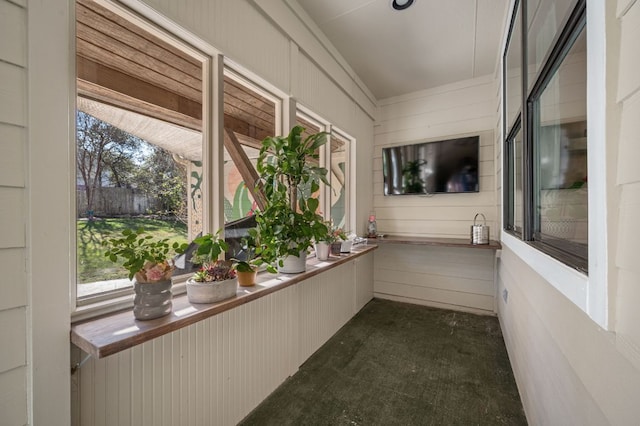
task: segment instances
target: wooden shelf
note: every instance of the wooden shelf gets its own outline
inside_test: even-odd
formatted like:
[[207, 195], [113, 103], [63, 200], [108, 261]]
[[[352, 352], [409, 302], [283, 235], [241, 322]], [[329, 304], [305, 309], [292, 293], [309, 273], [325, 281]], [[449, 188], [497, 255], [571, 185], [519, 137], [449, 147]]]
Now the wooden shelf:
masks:
[[271, 274], [264, 272], [259, 274], [256, 285], [251, 287], [239, 287], [235, 297], [218, 303], [208, 304], [190, 304], [185, 294], [173, 298], [173, 309], [171, 314], [154, 320], [142, 321], [135, 320], [131, 309], [73, 324], [71, 328], [71, 342], [95, 358], [102, 358], [119, 352], [221, 313], [303, 281], [324, 271], [337, 267], [376, 249], [377, 245], [356, 245], [350, 254], [343, 254], [339, 257], [331, 257], [326, 261], [319, 261], [314, 258], [307, 260], [307, 271], [299, 274]]
[[490, 240], [489, 244], [471, 244], [470, 239], [456, 238], [440, 238], [424, 237], [406, 236], [386, 235], [382, 238], [368, 239], [370, 244], [377, 244], [381, 245], [392, 244], [403, 244], [428, 246], [451, 247], [480, 249], [498, 250], [502, 249], [500, 241]]

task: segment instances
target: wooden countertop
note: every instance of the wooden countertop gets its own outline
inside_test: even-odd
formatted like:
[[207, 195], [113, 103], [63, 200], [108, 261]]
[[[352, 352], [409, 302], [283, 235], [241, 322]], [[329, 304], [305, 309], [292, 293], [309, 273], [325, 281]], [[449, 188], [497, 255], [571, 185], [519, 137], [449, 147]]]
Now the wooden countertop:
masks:
[[422, 245], [430, 246], [451, 247], [465, 248], [482, 249], [498, 250], [502, 249], [500, 241], [490, 240], [489, 244], [471, 244], [470, 239], [458, 238], [441, 238], [425, 237], [407, 236], [385, 235], [382, 238], [368, 239], [369, 243], [382, 245], [391, 244], [399, 244]]
[[71, 342], [87, 353], [97, 358], [101, 358], [111, 355], [218, 314], [300, 282], [371, 252], [377, 248], [375, 244], [354, 246], [350, 254], [343, 254], [339, 257], [331, 257], [326, 262], [312, 258], [307, 261], [307, 271], [299, 274], [270, 274], [264, 271], [258, 275], [257, 284], [251, 287], [239, 287], [236, 296], [218, 303], [208, 304], [189, 304], [186, 294], [173, 297], [173, 309], [171, 314], [160, 318], [146, 321], [135, 320], [131, 309], [76, 323], [71, 326]]

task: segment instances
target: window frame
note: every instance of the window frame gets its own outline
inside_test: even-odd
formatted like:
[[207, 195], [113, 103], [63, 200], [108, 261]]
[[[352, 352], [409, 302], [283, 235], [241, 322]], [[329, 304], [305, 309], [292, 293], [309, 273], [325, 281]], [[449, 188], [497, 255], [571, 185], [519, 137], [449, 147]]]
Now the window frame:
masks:
[[[579, 271], [539, 248], [531, 239], [531, 235], [526, 235], [522, 238], [506, 228], [507, 216], [503, 215], [503, 230], [501, 240], [505, 248], [510, 249], [550, 284], [590, 317], [595, 322], [606, 330], [613, 323], [609, 307], [607, 215], [607, 196], [606, 103], [606, 69], [605, 4], [589, 0], [578, 0], [552, 46], [556, 48], [577, 10], [581, 9], [587, 23], [587, 125], [589, 137], [587, 141], [588, 150], [587, 165], [589, 171], [588, 214], [588, 264], [589, 274]], [[525, 93], [526, 106], [522, 121], [526, 131], [523, 137], [523, 152], [531, 152], [530, 121], [528, 107], [529, 95]], [[528, 211], [533, 204], [533, 198], [525, 200], [525, 226], [530, 232], [533, 221], [532, 211]], [[503, 147], [506, 147], [507, 125], [505, 121], [504, 100], [503, 96], [502, 132]], [[505, 171], [503, 175], [502, 195], [503, 203], [507, 202], [508, 175]], [[532, 185], [531, 164], [525, 172], [525, 183]], [[523, 31], [523, 58], [527, 57], [527, 34]], [[515, 16], [516, 3], [512, 3], [510, 18]], [[527, 0], [521, 0], [520, 4], [526, 8]], [[503, 40], [504, 53], [508, 44]], [[521, 18], [526, 22], [526, 10]], [[504, 87], [504, 61], [502, 79]], [[550, 51], [545, 61], [552, 57]], [[508, 211], [503, 205], [503, 213]], [[513, 19], [509, 23], [510, 31]], [[536, 78], [543, 74], [541, 70]], [[525, 80], [523, 87], [528, 87]], [[523, 73], [524, 80], [527, 75]]]
[[[345, 191], [345, 203], [344, 210], [345, 224], [343, 228], [347, 233], [351, 232], [355, 232], [354, 227], [354, 223], [352, 208], [352, 199], [354, 191], [352, 172], [355, 146], [355, 138], [351, 137], [345, 132], [335, 126], [331, 125], [329, 135], [330, 138], [336, 135], [346, 143], [345, 156], [346, 154], [345, 165], [345, 179], [344, 183]], [[329, 215], [329, 219], [334, 220], [331, 216], [331, 194], [332, 188], [326, 188], [327, 197], [327, 211]], [[326, 149], [328, 153], [329, 165], [331, 162], [331, 148], [329, 139]]]
[[[223, 142], [217, 129], [221, 128], [222, 112], [221, 105], [216, 105], [216, 99], [220, 97], [223, 57], [219, 51], [165, 19], [156, 12], [145, 6], [137, 3], [131, 9], [110, 0], [99, 3], [120, 16], [201, 61], [203, 77], [202, 98], [202, 148], [203, 176], [202, 191], [204, 196], [213, 201], [221, 191], [212, 184], [214, 180], [212, 165], [220, 161]], [[70, 165], [73, 171], [70, 175], [69, 189], [71, 202], [69, 215], [70, 223], [70, 290], [69, 292], [71, 321], [75, 322], [117, 311], [132, 306], [134, 293], [131, 287], [122, 288], [78, 299], [76, 221], [76, 175], [75, 171], [76, 155], [76, 119], [70, 123], [69, 141], [70, 145]], [[212, 208], [205, 202], [202, 211], [203, 232], [210, 232], [221, 221], [219, 209]], [[74, 65], [71, 85], [73, 101], [70, 105], [70, 117], [76, 117], [77, 77]], [[186, 292], [185, 282], [189, 275], [174, 276], [173, 294], [181, 294]], [[70, 34], [73, 39], [70, 61], [75, 65], [76, 51], [75, 47], [76, 29], [76, 15], [71, 13], [71, 30]], [[73, 0], [72, 6], [74, 9], [77, 2]]]
[[530, 180], [527, 197], [524, 199], [531, 204], [525, 206], [525, 216], [527, 220], [526, 231], [522, 234], [533, 246], [573, 268], [588, 275], [588, 257], [584, 258], [561, 248], [561, 244], [555, 244], [541, 240], [536, 231], [540, 219], [535, 214], [537, 202], [536, 187], [535, 181], [537, 178], [534, 165], [538, 158], [537, 134], [535, 124], [540, 120], [539, 101], [548, 85], [560, 68], [574, 44], [583, 31], [587, 31], [586, 22], [586, 2], [578, 1], [563, 29], [559, 33], [559, 37], [541, 68], [540, 72], [527, 97], [526, 106], [527, 126], [525, 130], [525, 136], [528, 143], [527, 149], [523, 151], [524, 163], [531, 168], [525, 178]]

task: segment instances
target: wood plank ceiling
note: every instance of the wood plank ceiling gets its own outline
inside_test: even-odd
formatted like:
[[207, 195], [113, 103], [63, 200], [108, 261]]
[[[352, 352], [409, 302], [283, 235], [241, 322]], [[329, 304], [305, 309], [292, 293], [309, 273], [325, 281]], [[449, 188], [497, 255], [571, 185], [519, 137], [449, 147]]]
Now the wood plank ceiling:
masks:
[[[91, 0], [78, 0], [76, 9], [77, 25], [77, 83], [79, 96], [197, 131], [202, 131], [202, 85], [203, 65], [199, 60]], [[275, 103], [230, 78], [224, 77], [224, 127], [240, 135], [240, 143], [257, 147], [264, 137], [275, 134]]]

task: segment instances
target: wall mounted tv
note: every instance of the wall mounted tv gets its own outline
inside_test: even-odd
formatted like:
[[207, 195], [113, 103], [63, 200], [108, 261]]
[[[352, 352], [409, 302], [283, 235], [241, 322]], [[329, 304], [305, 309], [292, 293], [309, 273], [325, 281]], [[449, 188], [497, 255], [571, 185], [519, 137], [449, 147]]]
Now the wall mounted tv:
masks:
[[467, 137], [383, 148], [382, 152], [385, 195], [421, 195], [443, 193], [466, 193], [479, 191], [479, 178], [478, 174], [479, 158], [479, 136]]

